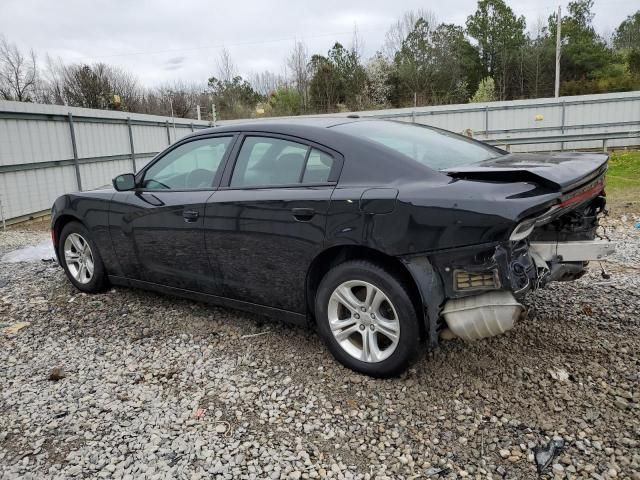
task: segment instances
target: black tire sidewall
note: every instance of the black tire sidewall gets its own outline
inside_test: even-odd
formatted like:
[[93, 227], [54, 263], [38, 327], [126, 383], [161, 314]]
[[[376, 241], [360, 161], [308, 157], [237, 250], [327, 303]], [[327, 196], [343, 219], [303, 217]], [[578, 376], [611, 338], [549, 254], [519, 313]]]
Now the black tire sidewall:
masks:
[[[316, 296], [315, 311], [318, 330], [326, 342], [329, 349], [336, 359], [345, 366], [351, 369], [370, 376], [382, 378], [396, 376], [404, 372], [415, 358], [420, 344], [420, 330], [415, 309], [408, 294], [402, 284], [391, 274], [381, 267], [366, 261], [349, 261], [335, 267], [327, 273], [319, 285]], [[337, 286], [349, 280], [360, 280], [370, 283], [383, 291], [392, 302], [400, 321], [400, 338], [396, 349], [390, 357], [380, 362], [374, 363], [369, 363], [356, 359], [343, 350], [330, 330], [328, 319], [328, 306], [331, 295]]]
[[[100, 253], [87, 228], [79, 222], [70, 222], [64, 226], [60, 234], [58, 248], [58, 253], [61, 264], [68, 278], [76, 288], [84, 292], [93, 293], [103, 291], [106, 285], [106, 274]], [[94, 273], [90, 282], [83, 284], [74, 279], [67, 266], [64, 254], [64, 244], [68, 236], [73, 233], [77, 233], [83, 237], [89, 244], [92, 254], [94, 262]]]

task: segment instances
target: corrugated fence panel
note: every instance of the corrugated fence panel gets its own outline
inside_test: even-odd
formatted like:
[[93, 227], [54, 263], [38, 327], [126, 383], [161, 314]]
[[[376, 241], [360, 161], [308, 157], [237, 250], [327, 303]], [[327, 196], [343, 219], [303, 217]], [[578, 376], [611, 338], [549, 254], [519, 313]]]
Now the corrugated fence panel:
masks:
[[150, 156], [136, 156], [136, 171], [139, 171], [151, 161], [153, 157], [153, 155], [148, 155]]
[[[170, 130], [174, 130], [174, 120], [164, 117], [59, 106], [0, 101], [0, 198], [5, 218], [10, 219], [34, 214], [48, 210], [59, 195], [78, 189], [69, 114], [71, 114], [78, 159], [78, 170], [84, 190], [96, 188], [110, 183], [112, 178], [119, 174], [133, 171], [129, 130], [130, 123], [136, 157], [136, 168], [140, 169], [157, 153], [168, 146], [167, 123], [170, 119]], [[175, 119], [175, 132], [172, 136], [172, 142], [192, 132], [192, 128], [208, 128], [208, 122]]]
[[79, 158], [108, 156], [113, 155], [130, 153], [130, 145], [128, 133], [128, 126], [125, 124], [120, 124], [106, 123], [106, 124], [82, 122], [75, 121], [74, 124]]
[[38, 212], [50, 208], [56, 198], [65, 193], [77, 190], [74, 170], [73, 166], [56, 167], [0, 173], [0, 200], [2, 204], [5, 217], [11, 218]]
[[38, 162], [45, 158], [49, 160], [59, 160], [72, 158], [72, 147], [69, 132], [69, 127], [67, 123], [42, 120], [0, 119], [0, 165], [11, 165]]
[[166, 131], [165, 127], [156, 127], [140, 125], [133, 125], [132, 130], [134, 141], [134, 145], [135, 151], [141, 153], [158, 152], [166, 148], [168, 144]]
[[80, 165], [80, 171], [83, 179], [85, 179], [83, 183], [83, 189], [88, 190], [98, 188], [106, 185], [110, 185], [113, 178], [119, 174], [133, 172], [132, 162], [129, 158], [121, 160], [94, 162]]

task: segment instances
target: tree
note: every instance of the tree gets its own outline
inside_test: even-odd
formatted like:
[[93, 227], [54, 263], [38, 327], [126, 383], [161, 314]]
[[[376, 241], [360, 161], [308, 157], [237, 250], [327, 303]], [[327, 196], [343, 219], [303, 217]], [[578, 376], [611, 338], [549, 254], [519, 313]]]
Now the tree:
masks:
[[303, 105], [301, 95], [297, 89], [289, 87], [281, 86], [269, 96], [268, 104], [271, 109], [271, 113], [278, 116], [283, 115], [298, 115], [303, 113]]
[[[201, 101], [205, 89], [196, 84], [187, 84], [181, 81], [177, 81], [173, 83], [162, 85], [154, 92], [157, 96], [157, 100], [153, 102], [158, 114], [159, 113], [166, 116], [173, 114], [173, 116], [180, 118], [196, 118], [196, 107]], [[160, 104], [155, 103], [158, 99]]]
[[634, 48], [628, 52], [627, 57], [627, 62], [630, 73], [640, 76], [640, 48]]
[[359, 109], [362, 107], [363, 95], [366, 85], [366, 73], [359, 56], [357, 41], [348, 50], [337, 41], [328, 54], [329, 61], [334, 65], [339, 79], [339, 83], [341, 88], [339, 92], [339, 101], [351, 109]]
[[336, 68], [333, 64], [327, 57], [317, 54], [312, 56], [309, 64], [312, 74], [309, 86], [309, 91], [311, 104], [316, 111], [325, 112], [331, 112], [336, 108], [342, 87], [340, 78]]
[[613, 35], [613, 44], [616, 49], [623, 50], [636, 48], [640, 48], [640, 9], [632, 15], [630, 15], [618, 26]]
[[485, 77], [480, 83], [477, 90], [473, 96], [470, 100], [471, 103], [481, 103], [495, 101], [495, 85], [494, 80], [490, 77]]
[[521, 80], [523, 83], [524, 89], [522, 93], [522, 97], [527, 98], [535, 98], [553, 96], [555, 84], [555, 37], [552, 38], [549, 32], [547, 21], [539, 18], [535, 25], [532, 33], [527, 36], [526, 44], [521, 51], [521, 63], [522, 73]]
[[420, 19], [434, 29], [437, 24], [437, 20], [435, 14], [428, 10], [422, 9], [406, 11], [389, 29], [386, 34], [383, 49], [384, 54], [390, 59], [394, 59], [399, 50], [401, 49], [405, 40], [411, 31], [415, 28], [416, 24]]
[[223, 80], [211, 77], [208, 82], [209, 91], [213, 98], [214, 103], [216, 104], [219, 117], [228, 119], [250, 117], [253, 113], [258, 102], [262, 101], [262, 96], [255, 91], [249, 82], [238, 75], [230, 80]]
[[210, 77], [208, 81], [208, 91], [217, 107], [219, 117], [228, 119], [248, 117], [252, 116], [256, 106], [263, 98], [259, 93], [255, 91], [251, 84], [240, 76], [237, 72], [237, 69], [230, 56], [229, 51], [225, 48], [221, 52], [217, 62], [218, 77]]
[[435, 80], [441, 103], [461, 103], [467, 101], [471, 92], [475, 91], [482, 77], [482, 68], [477, 49], [471, 45], [465, 37], [463, 28], [452, 24], [441, 24], [434, 31], [432, 35], [432, 50], [436, 69]]
[[[597, 72], [603, 70], [612, 60], [612, 56], [605, 43], [597, 34], [593, 25], [594, 14], [592, 12], [593, 0], [578, 0], [568, 3], [568, 14], [562, 18], [561, 81], [575, 81], [591, 79], [597, 77]], [[549, 20], [549, 29], [554, 39], [556, 34], [557, 22], [554, 15]]]
[[310, 64], [306, 46], [303, 42], [296, 42], [293, 50], [287, 60], [287, 66], [292, 71], [293, 77], [293, 83], [299, 94], [302, 104], [303, 111], [306, 111], [309, 105]]
[[281, 76], [267, 70], [259, 73], [254, 73], [250, 75], [249, 82], [257, 93], [264, 97], [267, 97], [281, 87], [286, 85], [285, 79]]
[[35, 99], [38, 77], [38, 73], [35, 53], [32, 50], [26, 55], [21, 52], [15, 44], [10, 44], [4, 37], [0, 37], [0, 96], [6, 100], [14, 100], [24, 102], [29, 102]]
[[400, 50], [396, 53], [394, 61], [397, 71], [399, 83], [399, 89], [403, 92], [402, 96], [407, 97], [407, 96], [425, 92], [434, 85], [433, 79], [434, 69], [430, 41], [431, 43], [431, 33], [434, 26], [429, 23], [426, 19], [418, 18], [414, 27], [407, 35], [402, 44]]
[[420, 104], [436, 104], [468, 101], [469, 91], [475, 90], [482, 75], [482, 71], [477, 50], [468, 42], [461, 27], [450, 24], [431, 25], [426, 19], [420, 18], [404, 40], [402, 46], [394, 57], [395, 75], [391, 75], [393, 87], [392, 96], [398, 106], [411, 104], [420, 97]]
[[48, 79], [43, 82], [42, 97], [53, 103], [89, 108], [137, 111], [141, 110], [142, 93], [136, 78], [126, 71], [103, 63], [97, 63], [92, 65], [84, 64], [65, 65], [60, 61], [54, 61], [48, 58]]
[[218, 78], [224, 82], [231, 82], [234, 77], [238, 76], [237, 68], [232, 59], [229, 51], [227, 48], [223, 48], [218, 57], [216, 61], [217, 71]]
[[496, 92], [499, 99], [508, 99], [518, 97], [521, 82], [518, 75], [521, 70], [517, 67], [521, 50], [525, 43], [525, 29], [526, 23], [523, 16], [517, 17], [509, 6], [505, 4], [503, 0], [479, 0], [476, 12], [467, 18], [466, 26], [468, 34], [478, 42], [484, 74], [492, 77], [496, 85]]
[[79, 107], [101, 109], [107, 109], [110, 105], [113, 94], [108, 77], [108, 68], [105, 64], [85, 65], [73, 65], [65, 68], [62, 94], [66, 104]]
[[309, 64], [312, 75], [309, 87], [311, 102], [318, 110], [330, 112], [338, 109], [338, 104], [345, 106], [350, 109], [358, 109], [362, 107], [366, 85], [366, 72], [360, 61], [359, 53], [355, 44], [351, 49], [347, 49], [337, 41], [329, 51], [327, 56], [314, 55]]
[[379, 52], [366, 63], [365, 70], [367, 79], [366, 90], [366, 95], [369, 103], [376, 107], [382, 107], [387, 105], [389, 101], [391, 92], [391, 77], [393, 70], [393, 64], [380, 52]]

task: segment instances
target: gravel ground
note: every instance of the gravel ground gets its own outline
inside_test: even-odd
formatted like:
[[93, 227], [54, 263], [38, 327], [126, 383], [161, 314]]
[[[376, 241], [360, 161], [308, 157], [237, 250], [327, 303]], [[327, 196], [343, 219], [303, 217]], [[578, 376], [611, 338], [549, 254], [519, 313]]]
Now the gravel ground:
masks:
[[[117, 289], [92, 297], [75, 291], [55, 263], [39, 261], [0, 264], [0, 329], [23, 321], [30, 324], [14, 334], [0, 333], [0, 478], [451, 478], [537, 478], [533, 449], [554, 439], [564, 439], [565, 448], [542, 476], [546, 478], [640, 478], [640, 230], [633, 226], [640, 218], [632, 213], [608, 221], [608, 234], [622, 245], [607, 266], [612, 278], [603, 280], [597, 264], [580, 281], [556, 285], [528, 296], [529, 316], [505, 335], [469, 344], [456, 340], [445, 342], [399, 379], [377, 380], [354, 374], [334, 362], [318, 337], [311, 332], [235, 311], [133, 290]], [[46, 231], [0, 231], [0, 255], [45, 241]]]

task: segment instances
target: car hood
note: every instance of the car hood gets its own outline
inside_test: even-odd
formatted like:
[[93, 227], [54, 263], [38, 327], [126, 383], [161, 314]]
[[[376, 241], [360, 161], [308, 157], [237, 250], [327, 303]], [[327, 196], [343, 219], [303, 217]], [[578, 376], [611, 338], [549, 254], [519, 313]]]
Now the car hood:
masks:
[[591, 153], [561, 152], [563, 153], [541, 154], [512, 153], [475, 164], [442, 170], [445, 174], [458, 178], [462, 178], [503, 182], [526, 181], [532, 181], [557, 190], [566, 191], [585, 183], [601, 174], [606, 170], [608, 155], [601, 153]]

